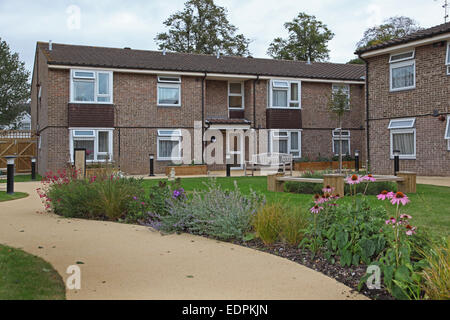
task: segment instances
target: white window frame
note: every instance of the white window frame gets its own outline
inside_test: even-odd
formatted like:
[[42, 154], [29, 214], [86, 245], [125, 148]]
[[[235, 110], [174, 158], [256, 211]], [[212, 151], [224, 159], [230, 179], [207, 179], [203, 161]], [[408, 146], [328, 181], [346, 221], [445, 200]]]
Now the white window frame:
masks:
[[[228, 101], [227, 100], [228, 105], [228, 109], [233, 110], [244, 110], [245, 108], [245, 97], [244, 82], [234, 81], [228, 81]], [[243, 106], [239, 108], [231, 107], [229, 101], [230, 101], [229, 97], [230, 97], [233, 96], [241, 97], [241, 104]], [[238, 82], [241, 86], [241, 93], [239, 94], [235, 93], [231, 93], [230, 88], [230, 84], [237, 84]]]
[[447, 42], [447, 46], [446, 61], [445, 60], [447, 75], [450, 75], [450, 41]]
[[[404, 155], [400, 154], [399, 158], [402, 159], [406, 159], [415, 160], [417, 151], [416, 150], [417, 141], [416, 138], [416, 129], [414, 128], [415, 124], [415, 118], [405, 118], [401, 119], [395, 119], [391, 120], [388, 126], [388, 128], [390, 131], [390, 158], [392, 159], [394, 158], [393, 151], [393, 135], [396, 134], [413, 133], [414, 138], [414, 153], [411, 155]], [[412, 122], [408, 125], [406, 125], [399, 127], [393, 127], [392, 124], [399, 121], [408, 121]]]
[[[181, 130], [179, 129], [161, 129], [157, 130], [157, 132], [158, 136], [157, 137], [157, 160], [160, 161], [177, 161], [182, 160], [182, 137]], [[179, 156], [177, 157], [164, 157], [160, 156], [159, 145], [160, 140], [161, 141], [178, 141]]]
[[[157, 106], [170, 107], [181, 107], [181, 100], [182, 96], [181, 85], [181, 77], [179, 76], [158, 76], [157, 79]], [[179, 100], [177, 104], [168, 104], [160, 103], [159, 100], [159, 89], [162, 88], [177, 88], [179, 92]], [[168, 78], [178, 79], [176, 80], [168, 80]]]
[[[342, 92], [347, 93], [348, 100], [348, 103], [345, 109], [346, 110], [350, 110], [350, 106], [351, 92], [350, 85], [348, 84], [339, 84], [336, 83], [332, 84], [332, 93], [334, 96], [334, 93], [338, 92], [340, 88], [342, 88]], [[343, 88], [341, 87], [345, 87], [345, 89]]]
[[[392, 54], [390, 56], [390, 61], [389, 59], [390, 67], [389, 81], [390, 83], [390, 91], [393, 92], [406, 90], [415, 89], [416, 87], [416, 71], [415, 54], [415, 50], [411, 51], [410, 51]], [[413, 67], [413, 78], [414, 76], [413, 85], [411, 86], [404, 87], [398, 88], [393, 88], [393, 69], [401, 68], [402, 67], [410, 66], [412, 65]], [[392, 58], [396, 56], [396, 55], [408, 53], [410, 52], [412, 53], [411, 57], [404, 58], [397, 60], [393, 61]]]
[[[94, 140], [94, 160], [86, 160], [87, 163], [100, 162], [113, 161], [113, 136], [114, 128], [69, 128], [69, 141], [71, 162], [74, 162], [74, 139], [85, 140]], [[108, 146], [109, 152], [99, 152], [99, 132], [108, 132]], [[75, 131], [93, 131], [93, 135], [75, 135]], [[98, 159], [98, 155], [107, 155], [109, 159]]]
[[447, 141], [447, 150], [450, 151], [450, 115], [448, 115], [447, 118], [446, 130], [444, 135], [444, 139], [448, 140]]
[[[71, 69], [70, 76], [70, 102], [80, 104], [113, 104], [113, 71], [93, 70], [75, 69]], [[94, 82], [94, 101], [76, 101], [74, 98], [74, 80], [79, 81], [83, 81]], [[108, 79], [109, 83], [109, 94], [99, 94], [99, 74], [103, 73], [110, 75]], [[76, 76], [76, 72], [86, 72], [93, 73], [93, 77]], [[98, 101], [98, 98], [102, 97], [110, 97], [110, 101], [104, 102], [106, 101]]]
[[[336, 129], [332, 131], [332, 151], [334, 155], [340, 155], [335, 151], [334, 142], [336, 141], [343, 140], [341, 141], [347, 140], [349, 148], [348, 146], [349, 151], [348, 155], [351, 155], [351, 135], [350, 130], [342, 130], [342, 139], [340, 136], [339, 129]], [[343, 155], [345, 155], [344, 152]]]
[[[287, 140], [288, 153], [286, 154], [292, 154], [292, 152], [298, 152], [298, 156], [293, 156], [293, 158], [301, 158], [302, 154], [302, 130], [294, 129], [275, 129], [277, 130], [272, 130], [270, 131], [270, 135], [269, 144], [270, 152], [273, 152], [273, 148], [274, 140]], [[298, 149], [292, 149], [291, 146], [291, 136], [292, 132], [297, 132], [298, 134]]]
[[[269, 96], [268, 107], [272, 109], [301, 109], [301, 81], [295, 80], [288, 80], [272, 79], [269, 84]], [[287, 106], [274, 106], [273, 103], [273, 92], [274, 88], [278, 90], [286, 90], [287, 92]], [[298, 100], [291, 100], [291, 84], [292, 84], [295, 83], [298, 85]], [[298, 103], [298, 107], [291, 107], [290, 104], [293, 103]], [[283, 83], [288, 85], [286, 86], [282, 86]], [[276, 83], [280, 83], [277, 86]]]
[[[415, 50], [410, 50], [412, 51], [399, 52], [391, 54], [390, 57], [389, 63], [395, 63], [403, 61], [415, 59]], [[396, 56], [401, 55], [408, 54], [408, 53], [412, 54], [408, 57], [403, 58], [396, 60], [392, 59]]]

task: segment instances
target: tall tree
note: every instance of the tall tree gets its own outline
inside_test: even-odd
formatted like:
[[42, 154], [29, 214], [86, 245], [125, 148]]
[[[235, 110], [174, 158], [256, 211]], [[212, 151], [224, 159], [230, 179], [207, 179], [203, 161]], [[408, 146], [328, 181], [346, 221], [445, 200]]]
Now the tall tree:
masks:
[[267, 54], [276, 59], [296, 60], [307, 61], [308, 59], [313, 62], [316, 61], [323, 61], [329, 59], [329, 50], [327, 44], [335, 35], [331, 32], [326, 25], [316, 19], [316, 17], [303, 13], [299, 13], [297, 17], [294, 18], [292, 22], [287, 22], [283, 25], [288, 31], [288, 37], [284, 39], [280, 37], [275, 38], [267, 50]]
[[7, 126], [14, 123], [19, 116], [26, 110], [26, 104], [30, 98], [30, 85], [28, 81], [30, 73], [25, 68], [25, 63], [19, 60], [19, 57], [17, 53], [12, 53], [7, 43], [0, 38], [0, 126]]
[[246, 38], [243, 34], [236, 34], [237, 28], [228, 21], [226, 9], [215, 4], [213, 0], [188, 0], [185, 4], [184, 10], [177, 12], [164, 21], [164, 25], [170, 29], [166, 32], [158, 33], [155, 39], [157, 41], [160, 50], [166, 49], [177, 52], [190, 53], [217, 54], [217, 52], [228, 55], [234, 55], [241, 56], [250, 54], [248, 47], [250, 40]]
[[403, 37], [410, 34], [421, 30], [421, 28], [418, 23], [418, 22], [408, 17], [402, 16], [396, 16], [384, 20], [382, 24], [370, 28], [365, 31], [363, 37], [357, 44], [357, 49], [377, 44], [388, 41], [392, 39]]

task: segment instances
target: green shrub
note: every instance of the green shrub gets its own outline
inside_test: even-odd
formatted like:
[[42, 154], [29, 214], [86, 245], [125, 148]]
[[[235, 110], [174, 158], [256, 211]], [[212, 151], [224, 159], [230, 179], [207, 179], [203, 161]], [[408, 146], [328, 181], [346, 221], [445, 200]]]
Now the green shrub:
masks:
[[282, 241], [291, 245], [297, 245], [301, 242], [304, 237], [304, 234], [308, 225], [308, 216], [306, 211], [298, 207], [291, 208], [289, 207], [283, 211], [280, 224], [281, 226], [280, 237]]
[[[377, 195], [381, 193], [382, 191], [386, 190], [390, 190], [396, 192], [397, 190], [397, 184], [394, 182], [371, 182], [368, 184], [364, 182], [356, 185], [356, 193], [361, 193], [362, 195], [365, 191], [367, 185], [367, 188], [366, 195]], [[345, 184], [344, 188], [345, 192], [345, 194], [350, 194], [350, 185], [346, 184]], [[354, 186], [351, 187], [354, 188]]]
[[256, 236], [260, 238], [266, 245], [271, 244], [277, 241], [280, 235], [281, 229], [281, 220], [283, 215], [284, 207], [279, 203], [273, 203], [261, 207], [256, 214], [253, 220], [253, 227], [256, 233]]
[[323, 184], [321, 183], [298, 182], [292, 182], [290, 181], [285, 183], [285, 191], [290, 193], [305, 194], [319, 194], [322, 192]]
[[213, 178], [207, 185], [207, 190], [202, 192], [194, 191], [191, 198], [187, 199], [178, 197], [172, 197], [167, 200], [169, 211], [167, 215], [155, 215], [149, 216], [151, 220], [159, 219], [159, 223], [153, 223], [153, 226], [157, 225], [160, 230], [167, 232], [189, 232], [195, 234], [204, 235], [223, 240], [239, 239], [240, 241], [251, 229], [251, 223], [253, 216], [256, 212], [261, 204], [265, 201], [264, 197], [252, 192], [248, 195], [243, 195], [238, 188], [236, 182], [234, 190], [222, 190]]

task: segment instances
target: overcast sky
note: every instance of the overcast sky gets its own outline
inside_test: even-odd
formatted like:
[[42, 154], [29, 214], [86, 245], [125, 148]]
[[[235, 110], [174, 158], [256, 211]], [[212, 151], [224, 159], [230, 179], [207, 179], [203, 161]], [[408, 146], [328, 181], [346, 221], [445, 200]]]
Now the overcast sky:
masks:
[[[163, 22], [170, 14], [183, 9], [184, 0], [36, 0], [0, 0], [0, 37], [8, 43], [13, 51], [18, 52], [21, 59], [25, 61], [28, 69], [32, 71], [36, 41], [46, 41], [50, 39], [57, 43], [78, 44], [156, 50], [155, 35], [164, 30]], [[336, 35], [329, 43], [330, 53], [330, 61], [344, 63], [353, 58], [353, 54], [356, 42], [361, 38], [365, 29], [379, 23], [390, 16], [401, 15], [413, 18], [419, 22], [422, 27], [430, 27], [444, 22], [443, 0], [369, 0], [365, 1], [335, 0], [216, 0], [217, 4], [228, 8], [228, 18], [245, 36], [251, 39], [250, 50], [254, 57], [266, 57], [266, 51], [273, 38], [287, 35], [283, 25], [285, 21], [290, 21], [301, 11], [315, 16], [327, 25]], [[80, 11], [80, 25], [77, 24], [76, 15], [77, 7]]]

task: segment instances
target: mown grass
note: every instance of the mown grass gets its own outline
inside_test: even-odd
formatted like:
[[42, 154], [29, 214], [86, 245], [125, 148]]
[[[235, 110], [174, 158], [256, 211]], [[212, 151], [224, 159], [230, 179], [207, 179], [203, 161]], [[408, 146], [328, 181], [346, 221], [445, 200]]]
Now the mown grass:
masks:
[[4, 191], [0, 191], [0, 202], [12, 200], [28, 197], [28, 193], [20, 192], [16, 192], [13, 194], [12, 195], [8, 194]]
[[0, 300], [65, 300], [65, 286], [62, 278], [54, 269], [51, 265], [40, 258], [25, 252], [21, 250], [2, 245], [0, 245]]
[[[450, 187], [445, 187], [419, 184], [417, 187], [417, 193], [408, 195], [411, 201], [404, 209], [404, 212], [413, 216], [412, 224], [416, 226], [424, 228], [436, 235], [441, 236], [448, 236], [450, 233]], [[233, 189], [235, 180], [243, 193], [249, 193], [251, 189], [258, 192], [265, 194], [268, 203], [274, 203], [279, 202], [294, 207], [299, 206], [305, 210], [310, 207], [312, 199], [312, 195], [301, 194], [281, 193], [271, 192], [267, 191], [267, 177], [234, 177], [228, 178], [220, 177], [216, 180], [224, 189]], [[210, 178], [182, 178], [181, 183], [182, 187], [187, 191], [200, 190], [206, 190], [204, 183]], [[377, 200], [375, 196], [368, 196], [370, 203], [375, 206], [386, 206], [390, 211], [394, 212], [394, 207], [387, 203]], [[153, 185], [157, 184], [159, 180], [144, 180], [144, 186], [148, 188]], [[351, 197], [346, 197], [340, 201], [352, 201]]]
[[[14, 177], [14, 181], [17, 182], [27, 182], [32, 181], [31, 176], [31, 174], [27, 175], [17, 175]], [[42, 177], [40, 175], [36, 174], [36, 180], [34, 181], [41, 181], [42, 179]], [[5, 179], [0, 179], [0, 183], [6, 183], [7, 180]]]

